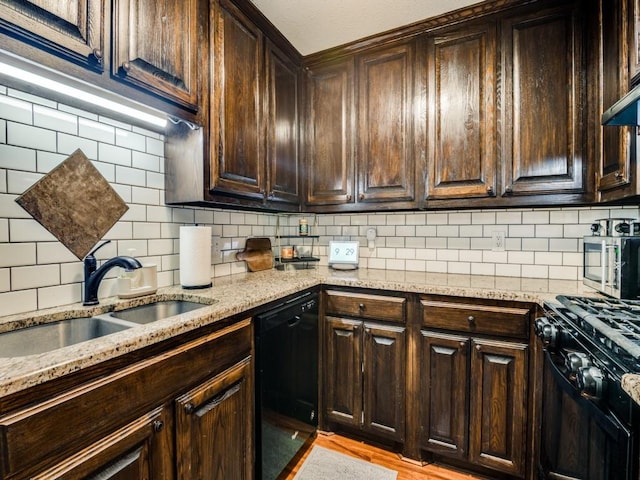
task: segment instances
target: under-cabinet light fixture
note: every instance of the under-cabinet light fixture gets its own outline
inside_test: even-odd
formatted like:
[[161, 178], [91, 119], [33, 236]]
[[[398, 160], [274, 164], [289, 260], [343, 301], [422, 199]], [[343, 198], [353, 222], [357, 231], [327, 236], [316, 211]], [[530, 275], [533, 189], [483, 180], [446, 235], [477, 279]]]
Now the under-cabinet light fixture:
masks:
[[[160, 113], [156, 114], [126, 105], [124, 101], [122, 103], [88, 91], [89, 87], [85, 90], [79, 82], [77, 87], [35, 72], [10, 63], [5, 62], [5, 58], [0, 57], [0, 75], [9, 77], [64, 96], [74, 100], [75, 102], [80, 101], [100, 108], [109, 111], [140, 121], [158, 128], [164, 129], [167, 123], [167, 116]], [[100, 89], [95, 88], [97, 92]]]

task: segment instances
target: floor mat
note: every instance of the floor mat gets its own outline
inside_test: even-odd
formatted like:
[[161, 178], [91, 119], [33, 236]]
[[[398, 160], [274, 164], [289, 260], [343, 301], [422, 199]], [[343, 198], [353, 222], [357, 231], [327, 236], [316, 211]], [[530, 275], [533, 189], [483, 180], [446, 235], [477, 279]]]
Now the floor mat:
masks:
[[314, 446], [311, 452], [294, 478], [294, 480], [395, 480], [397, 477], [397, 472], [362, 460], [344, 455], [340, 453], [317, 446]]

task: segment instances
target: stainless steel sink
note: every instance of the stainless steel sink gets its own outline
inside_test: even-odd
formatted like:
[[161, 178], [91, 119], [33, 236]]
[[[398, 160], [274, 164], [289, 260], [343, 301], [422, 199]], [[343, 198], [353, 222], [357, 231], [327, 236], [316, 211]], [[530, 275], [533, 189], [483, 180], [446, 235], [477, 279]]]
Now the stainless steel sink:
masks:
[[60, 348], [125, 330], [134, 326], [112, 319], [92, 317], [93, 318], [77, 318], [28, 327], [0, 334], [0, 357], [18, 357], [48, 352]]
[[106, 316], [110, 318], [115, 318], [138, 324], [145, 324], [205, 307], [205, 304], [183, 300], [171, 300], [167, 301], [160, 301], [145, 305], [129, 308], [124, 310], [111, 312], [99, 317], [103, 318]]

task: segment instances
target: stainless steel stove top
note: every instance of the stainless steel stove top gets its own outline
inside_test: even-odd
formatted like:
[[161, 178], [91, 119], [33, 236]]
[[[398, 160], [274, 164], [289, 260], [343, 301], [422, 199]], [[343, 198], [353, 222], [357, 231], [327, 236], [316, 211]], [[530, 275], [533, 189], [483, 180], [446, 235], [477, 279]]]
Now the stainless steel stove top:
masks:
[[574, 296], [558, 296], [557, 300], [572, 313], [576, 316], [572, 318], [575, 327], [605, 348], [610, 351], [612, 356], [620, 356], [631, 357], [638, 361], [640, 360], [640, 301], [624, 300], [609, 298], [580, 297]]

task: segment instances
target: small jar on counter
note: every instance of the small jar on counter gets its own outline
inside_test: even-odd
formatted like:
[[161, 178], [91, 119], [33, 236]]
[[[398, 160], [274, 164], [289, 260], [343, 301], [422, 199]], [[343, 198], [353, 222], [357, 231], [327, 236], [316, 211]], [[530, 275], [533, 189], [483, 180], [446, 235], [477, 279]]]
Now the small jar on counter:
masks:
[[299, 220], [299, 235], [302, 236], [307, 236], [309, 233], [309, 229], [307, 219], [303, 218]]

